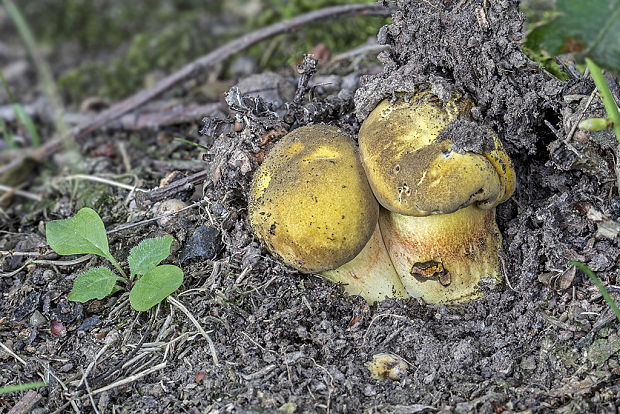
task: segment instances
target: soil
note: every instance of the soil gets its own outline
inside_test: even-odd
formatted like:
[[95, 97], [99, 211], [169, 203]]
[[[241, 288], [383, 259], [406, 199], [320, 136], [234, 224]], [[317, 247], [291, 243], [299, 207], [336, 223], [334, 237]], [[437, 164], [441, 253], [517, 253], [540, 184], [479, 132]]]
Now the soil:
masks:
[[[567, 262], [578, 259], [595, 271], [618, 304], [620, 297], [619, 179], [615, 138], [608, 132], [574, 131], [578, 119], [604, 113], [591, 81], [581, 77], [561, 83], [524, 56], [519, 49], [525, 23], [516, 1], [456, 0], [433, 2], [399, 0], [392, 24], [380, 30], [379, 41], [391, 47], [380, 55], [384, 70], [358, 79], [361, 72], [332, 76], [329, 85], [316, 80], [312, 102], [294, 103], [295, 78], [281, 75], [255, 75], [227, 93], [228, 119], [210, 119], [202, 126], [209, 149], [203, 156], [211, 178], [174, 196], [187, 204], [205, 198], [203, 206], [163, 220], [123, 230], [122, 225], [157, 216], [157, 205], [143, 212], [122, 189], [104, 187], [95, 196], [108, 231], [112, 251], [124, 259], [129, 248], [143, 238], [171, 234], [175, 240], [168, 263], [182, 264], [186, 281], [175, 296], [204, 330], [200, 331], [183, 311], [169, 300], [147, 313], [132, 312], [123, 293], [84, 305], [66, 300], [74, 277], [90, 266], [104, 263], [98, 258], [66, 266], [47, 251], [42, 231], [45, 221], [72, 216], [84, 203], [71, 183], [51, 179], [43, 191], [47, 206], [35, 208], [18, 198], [5, 208], [0, 224], [0, 250], [41, 252], [49, 262], [10, 255], [3, 259], [0, 281], [0, 341], [24, 360], [0, 350], [0, 385], [38, 381], [41, 373], [49, 385], [36, 391], [42, 397], [33, 412], [71, 412], [70, 400], [82, 411], [117, 412], [306, 412], [358, 413], [477, 412], [616, 412], [620, 403], [620, 336], [616, 317], [590, 279]], [[503, 141], [517, 169], [518, 185], [513, 197], [497, 208], [497, 220], [503, 236], [502, 265], [506, 281], [496, 288], [486, 287], [483, 298], [455, 306], [433, 306], [414, 299], [388, 299], [373, 306], [314, 275], [302, 275], [283, 265], [260, 244], [248, 225], [246, 197], [252, 174], [272, 144], [288, 130], [314, 121], [334, 124], [353, 134], [376, 102], [396, 92], [409, 92], [425, 88], [447, 101], [457, 90], [467, 93], [477, 104], [472, 113], [475, 121], [494, 131]], [[148, 147], [130, 146], [143, 188], [153, 187], [180, 159], [175, 153], [190, 153], [191, 149], [143, 134]], [[98, 133], [80, 145], [89, 175], [125, 173], [120, 154], [101, 154], [113, 133]], [[372, 379], [367, 366], [375, 354], [389, 353], [400, 367], [387, 379]], [[464, 150], [480, 148], [474, 124], [445, 132]], [[24, 394], [1, 395], [0, 412], [8, 411]], [[165, 171], [152, 160], [154, 151], [172, 167]], [[155, 366], [154, 372], [130, 378]]]

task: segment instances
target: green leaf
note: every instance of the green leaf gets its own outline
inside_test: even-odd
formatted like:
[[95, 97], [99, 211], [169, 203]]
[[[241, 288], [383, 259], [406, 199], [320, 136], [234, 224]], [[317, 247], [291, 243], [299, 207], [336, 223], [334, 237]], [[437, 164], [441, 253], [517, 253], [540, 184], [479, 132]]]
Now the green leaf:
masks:
[[132, 276], [138, 274], [143, 275], [154, 268], [163, 260], [170, 255], [170, 249], [173, 238], [169, 235], [161, 237], [145, 239], [136, 246], [132, 248], [128, 259], [130, 270]]
[[74, 217], [68, 219], [52, 221], [46, 224], [46, 238], [48, 243], [55, 252], [61, 255], [84, 254], [95, 254], [109, 259], [112, 257], [109, 251], [108, 241], [104, 225], [98, 214], [93, 210], [89, 208], [81, 208]]
[[68, 298], [69, 300], [83, 303], [92, 299], [102, 299], [109, 295], [112, 292], [119, 277], [109, 269], [102, 267], [96, 267], [90, 269], [84, 273], [80, 274], [74, 281], [73, 287]]
[[172, 265], [161, 265], [149, 271], [136, 282], [129, 296], [131, 306], [138, 311], [146, 311], [160, 302], [179, 288], [183, 281], [183, 271], [179, 267]]
[[533, 30], [528, 37], [526, 46], [535, 50], [544, 50], [550, 54], [555, 55], [572, 52], [576, 52], [582, 55], [589, 56], [601, 66], [620, 75], [620, 0], [557, 0], [556, 7], [559, 13], [555, 19]]

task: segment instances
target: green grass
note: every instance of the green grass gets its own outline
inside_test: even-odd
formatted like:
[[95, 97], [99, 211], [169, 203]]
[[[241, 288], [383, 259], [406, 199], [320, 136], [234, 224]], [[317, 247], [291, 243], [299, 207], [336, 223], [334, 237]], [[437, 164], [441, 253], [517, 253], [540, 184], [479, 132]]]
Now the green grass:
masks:
[[613, 130], [620, 144], [620, 114], [605, 78], [600, 68], [593, 60], [586, 58], [586, 62], [598, 91], [604, 104], [605, 109], [609, 118], [613, 124]]
[[0, 119], [0, 132], [2, 132], [2, 136], [7, 143], [9, 149], [13, 149], [17, 148], [17, 145], [13, 137], [13, 136], [6, 126], [6, 125], [2, 119]]
[[[22, 105], [16, 102], [11, 92], [11, 91], [2, 71], [0, 71], [0, 81], [7, 95], [15, 113], [15, 117], [18, 123], [24, 126], [29, 135], [33, 146], [37, 148], [40, 144], [40, 138], [36, 127], [31, 117], [26, 112]], [[8, 130], [4, 122], [0, 119], [0, 128], [6, 141], [8, 142], [10, 148], [16, 148], [16, 144], [12, 135]]]
[[587, 275], [599, 290], [604, 299], [608, 304], [611, 308], [615, 314], [618, 320], [620, 321], [620, 310], [610, 295], [605, 287], [597, 276], [588, 266], [581, 262], [577, 261], [570, 261], [569, 264], [575, 266]]
[[26, 390], [35, 389], [43, 387], [47, 385], [45, 382], [34, 382], [30, 383], [20, 384], [10, 386], [0, 387], [0, 395], [9, 393], [25, 391]]

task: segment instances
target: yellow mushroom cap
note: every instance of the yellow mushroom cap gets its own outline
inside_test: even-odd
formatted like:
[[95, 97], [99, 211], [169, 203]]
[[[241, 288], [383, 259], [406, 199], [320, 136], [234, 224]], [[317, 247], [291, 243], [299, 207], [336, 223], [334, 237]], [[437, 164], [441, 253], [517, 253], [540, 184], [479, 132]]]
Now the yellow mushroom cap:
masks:
[[437, 140], [438, 135], [456, 118], [468, 118], [473, 102], [467, 98], [460, 96], [444, 104], [440, 99], [427, 90], [416, 94], [401, 94], [393, 101], [386, 99], [379, 104], [362, 124], [359, 134], [359, 146], [363, 164], [373, 191], [380, 204], [389, 210], [401, 214], [415, 216], [450, 213], [474, 203], [482, 208], [491, 208], [510, 197], [515, 187], [515, 174], [509, 159], [498, 139], [494, 137], [493, 150], [482, 154], [470, 153], [458, 153], [452, 149], [453, 143], [449, 140]]
[[273, 147], [256, 173], [251, 184], [248, 209], [251, 226], [272, 252], [281, 257], [284, 262], [300, 271], [309, 273], [335, 269], [350, 261], [363, 249], [375, 230], [378, 220], [378, 204], [373, 195], [365, 175], [354, 141], [335, 127], [324, 125], [312, 125], [299, 128], [286, 135]]

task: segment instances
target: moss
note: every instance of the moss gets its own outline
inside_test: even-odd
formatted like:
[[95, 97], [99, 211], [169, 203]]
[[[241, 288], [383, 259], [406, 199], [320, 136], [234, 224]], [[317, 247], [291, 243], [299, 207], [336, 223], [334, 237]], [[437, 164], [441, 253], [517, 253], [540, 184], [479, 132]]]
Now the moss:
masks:
[[125, 97], [144, 87], [149, 72], [159, 69], [167, 73], [180, 67], [213, 47], [222, 40], [208, 33], [204, 34], [204, 20], [222, 12], [222, 4], [218, 2], [205, 2], [201, 0], [141, 0], [133, 2], [118, 2], [111, 0], [92, 1], [88, 0], [51, 0], [43, 2], [35, 0], [24, 0], [19, 4], [29, 24], [33, 28], [38, 41], [52, 51], [49, 56], [51, 63], [72, 68], [61, 74], [58, 80], [65, 99], [69, 104], [78, 102], [89, 95], [99, 95], [114, 99]]
[[[51, 0], [44, 2], [33, 0], [23, 0], [20, 5], [30, 25], [34, 28], [38, 40], [52, 51], [49, 60], [71, 69], [60, 74], [59, 85], [67, 104], [75, 104], [88, 96], [97, 95], [116, 100], [127, 96], [145, 87], [150, 73], [157, 70], [170, 73], [225, 42], [253, 30], [310, 11], [336, 4], [357, 3], [357, 0], [293, 0], [261, 0], [260, 14], [246, 22], [243, 12], [244, 5], [253, 1], [235, 0], [233, 5], [199, 0], [142, 0], [134, 2], [116, 2], [112, 0]], [[256, 45], [246, 53], [253, 57], [265, 68], [272, 69], [291, 64], [318, 44], [323, 43], [334, 53], [350, 49], [374, 36], [387, 19], [381, 18], [364, 17], [341, 20], [336, 24], [331, 21], [320, 22], [313, 26]], [[227, 23], [205, 24], [205, 19], [214, 19], [219, 15], [228, 22], [238, 22], [238, 25]]]
[[589, 361], [593, 364], [594, 367], [600, 367], [613, 355], [620, 350], [620, 337], [617, 335], [612, 335], [607, 338], [596, 339], [588, 348], [587, 356]]
[[87, 62], [60, 77], [59, 84], [68, 100], [74, 102], [78, 101], [84, 97], [93, 94], [105, 96], [114, 99], [119, 99], [137, 90], [144, 88], [149, 73], [155, 69], [160, 69], [166, 71], [182, 66], [194, 56], [201, 54], [211, 46], [207, 41], [202, 40], [194, 33], [176, 25], [157, 35], [140, 33], [134, 36], [126, 52], [121, 56], [108, 61], [97, 61]]
[[221, 13], [221, 4], [217, 2], [205, 2], [201, 0], [171, 0], [163, 2], [159, 0], [143, 0], [131, 2], [122, 2], [111, 0], [94, 1], [90, 0], [20, 0], [19, 4], [27, 20], [35, 32], [39, 41], [50, 44], [57, 44], [63, 42], [75, 42], [87, 51], [97, 48], [118, 46], [134, 33], [154, 31], [161, 27], [175, 21], [184, 20], [188, 16], [194, 16], [199, 10], [208, 13]]
[[103, 211], [108, 211], [117, 201], [111, 194], [111, 190], [109, 186], [97, 184], [90, 182], [79, 182], [75, 188], [74, 196], [76, 200], [76, 210], [85, 207], [90, 207], [101, 213]]

